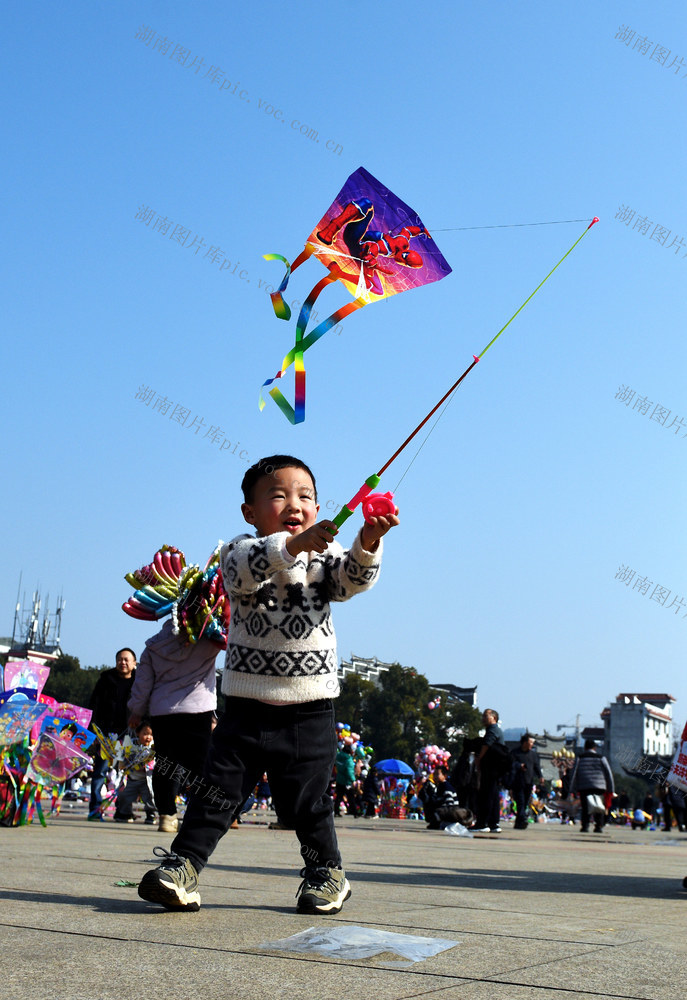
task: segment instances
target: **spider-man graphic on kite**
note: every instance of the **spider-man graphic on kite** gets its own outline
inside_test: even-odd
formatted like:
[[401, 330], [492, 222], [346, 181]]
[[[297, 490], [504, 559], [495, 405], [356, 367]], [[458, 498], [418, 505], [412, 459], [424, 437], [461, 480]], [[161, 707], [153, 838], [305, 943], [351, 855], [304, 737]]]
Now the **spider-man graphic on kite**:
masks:
[[[363, 197], [356, 201], [349, 202], [340, 214], [317, 232], [318, 240], [330, 247], [340, 232], [351, 256], [362, 262], [366, 289], [376, 295], [384, 295], [384, 289], [377, 271], [390, 275], [395, 272], [380, 262], [379, 257], [390, 257], [399, 264], [412, 268], [422, 268], [424, 263], [420, 252], [410, 249], [410, 240], [414, 237], [424, 236], [431, 240], [429, 232], [422, 226], [403, 226], [397, 234], [387, 233], [370, 228], [374, 215], [374, 205], [369, 198]], [[344, 276], [351, 281], [357, 281], [357, 276], [349, 273]]]

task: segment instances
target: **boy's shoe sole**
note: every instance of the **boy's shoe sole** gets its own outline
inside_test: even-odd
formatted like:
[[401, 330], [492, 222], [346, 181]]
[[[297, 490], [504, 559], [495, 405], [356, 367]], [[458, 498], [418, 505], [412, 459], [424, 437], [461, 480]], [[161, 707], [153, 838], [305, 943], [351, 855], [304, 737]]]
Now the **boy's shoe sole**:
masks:
[[306, 893], [300, 896], [297, 905], [297, 913], [313, 915], [333, 915], [339, 913], [343, 907], [343, 903], [351, 896], [351, 889], [348, 880], [344, 879], [340, 892], [336, 898], [326, 902], [324, 900], [318, 901], [317, 897], [310, 893]]
[[164, 874], [155, 869], [146, 873], [138, 887], [138, 895], [143, 899], [149, 902], [157, 903], [170, 910], [178, 910], [192, 912], [196, 912], [200, 910], [201, 897], [198, 891], [188, 892], [182, 888], [164, 880]]

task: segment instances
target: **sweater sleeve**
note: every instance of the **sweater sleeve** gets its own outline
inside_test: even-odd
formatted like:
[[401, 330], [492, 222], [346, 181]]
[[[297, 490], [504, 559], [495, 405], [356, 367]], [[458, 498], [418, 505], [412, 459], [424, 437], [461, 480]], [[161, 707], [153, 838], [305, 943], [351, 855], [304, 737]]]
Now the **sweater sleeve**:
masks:
[[127, 705], [130, 714], [145, 716], [148, 710], [150, 696], [154, 683], [154, 677], [151, 656], [147, 645], [140, 658], [131, 692]]
[[289, 537], [287, 532], [279, 532], [265, 537], [257, 538], [247, 535], [238, 536], [221, 549], [220, 562], [225, 589], [233, 597], [252, 594], [278, 572], [291, 569], [297, 565], [297, 560], [287, 561], [283, 555], [285, 541]]
[[362, 547], [360, 531], [349, 550], [343, 550], [338, 546], [332, 546], [327, 555], [327, 577], [330, 601], [347, 601], [356, 594], [370, 589], [376, 581], [380, 571], [383, 543], [380, 538], [376, 552], [369, 552]]

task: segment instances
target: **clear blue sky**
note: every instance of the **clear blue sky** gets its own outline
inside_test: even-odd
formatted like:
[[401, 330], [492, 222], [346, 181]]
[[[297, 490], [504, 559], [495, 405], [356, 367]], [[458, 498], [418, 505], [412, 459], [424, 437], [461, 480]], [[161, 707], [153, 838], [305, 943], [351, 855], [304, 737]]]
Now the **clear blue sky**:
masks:
[[[181, 547], [193, 562], [242, 530], [239, 484], [249, 458], [287, 450], [313, 465], [322, 502], [345, 502], [383, 462], [584, 229], [585, 224], [474, 230], [461, 228], [573, 219], [602, 219], [465, 381], [397, 492], [402, 524], [389, 538], [380, 582], [371, 593], [335, 610], [339, 650], [413, 665], [433, 680], [478, 686], [479, 704], [498, 707], [505, 725], [596, 722], [603, 706], [623, 689], [672, 692], [680, 726], [686, 713], [687, 570], [684, 521], [687, 406], [685, 379], [687, 20], [684, 3], [401, 3], [387, 5], [126, 3], [17, 4], [3, 7], [4, 183], [3, 295], [5, 488], [6, 526], [0, 633], [10, 633], [18, 579], [67, 598], [62, 647], [88, 665], [110, 664], [119, 645], [141, 648], [152, 627], [126, 618], [119, 606], [131, 593], [122, 575], [147, 561], [163, 541]], [[348, 175], [361, 164], [420, 212], [435, 237], [454, 271], [447, 279], [360, 310], [307, 353], [307, 421], [294, 429], [272, 403], [258, 413], [258, 389], [293, 343], [293, 327], [275, 319], [264, 286], [281, 278], [281, 266], [261, 258], [271, 250], [293, 259]], [[187, 409], [203, 430], [183, 427], [134, 397], [141, 385]], [[191, 231], [185, 247], [136, 217], [142, 206]], [[324, 271], [313, 259], [292, 278], [293, 295], [302, 299]], [[381, 489], [394, 489], [413, 451], [393, 465]], [[327, 299], [333, 309], [350, 299], [340, 285]], [[650, 596], [658, 584], [671, 592], [663, 606]], [[627, 586], [615, 577], [621, 564], [636, 574]], [[615, 398], [621, 384], [636, 394], [628, 405]], [[341, 533], [345, 544], [355, 531], [352, 519]]]

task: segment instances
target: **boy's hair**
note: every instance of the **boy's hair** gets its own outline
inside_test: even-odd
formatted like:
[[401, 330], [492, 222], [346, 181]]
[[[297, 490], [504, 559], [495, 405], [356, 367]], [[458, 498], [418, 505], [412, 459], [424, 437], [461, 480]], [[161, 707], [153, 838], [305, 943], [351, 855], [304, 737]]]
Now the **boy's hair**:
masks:
[[152, 733], [152, 727], [150, 718], [144, 717], [136, 727], [134, 732], [138, 735], [143, 728], [150, 728]]
[[434, 769], [434, 773], [438, 772], [442, 774], [446, 777], [448, 777], [449, 772], [447, 767], [444, 765], [436, 765]]
[[252, 503], [254, 489], [258, 481], [264, 476], [268, 476], [281, 469], [291, 467], [302, 469], [311, 477], [315, 491], [315, 501], [317, 497], [317, 492], [315, 478], [310, 468], [303, 462], [293, 456], [278, 454], [261, 459], [247, 470], [243, 478], [241, 486], [245, 503]]

